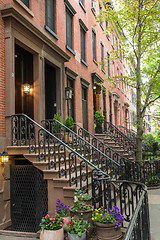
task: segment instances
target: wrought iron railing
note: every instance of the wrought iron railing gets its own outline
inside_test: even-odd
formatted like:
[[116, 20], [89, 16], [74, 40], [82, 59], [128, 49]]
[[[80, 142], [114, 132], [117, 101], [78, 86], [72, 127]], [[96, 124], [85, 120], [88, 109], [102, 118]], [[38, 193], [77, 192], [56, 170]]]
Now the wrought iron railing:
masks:
[[76, 131], [73, 131], [60, 122], [54, 119], [48, 119], [46, 120], [42, 120], [42, 123], [47, 130], [55, 135], [73, 149], [74, 149], [79, 153], [85, 157], [88, 161], [93, 163], [96, 166], [108, 174], [111, 178], [115, 179], [124, 178], [124, 174], [125, 174], [123, 170], [124, 168], [124, 163], [125, 159], [117, 154], [116, 156], [116, 153], [113, 160], [108, 154], [107, 155], [109, 149], [105, 148], [103, 143], [100, 143], [98, 149], [97, 146], [97, 142], [95, 138], [92, 142], [88, 141], [87, 142], [88, 138], [84, 138], [80, 135], [77, 134]]
[[97, 208], [102, 206], [105, 208], [111, 208], [116, 205], [120, 210], [124, 218], [124, 222], [123, 227], [127, 228], [125, 235], [123, 238], [125, 240], [137, 239], [138, 240], [150, 240], [150, 232], [149, 211], [148, 202], [147, 187], [140, 183], [131, 182], [127, 181], [114, 181], [106, 179], [103, 175], [95, 170], [92, 173], [92, 202], [93, 206]]
[[132, 162], [130, 161], [126, 162], [125, 167], [126, 179], [130, 181], [139, 182], [143, 183], [148, 186], [160, 185], [160, 159], [155, 159], [157, 160], [149, 160]]
[[[48, 162], [48, 168], [51, 169], [58, 170], [59, 178], [69, 178], [69, 185], [81, 188], [83, 191], [88, 192], [88, 185], [89, 179], [91, 175], [91, 170], [96, 169], [106, 175], [107, 179], [108, 177], [107, 173], [97, 167], [99, 163], [99, 167], [104, 165], [107, 166], [107, 159], [105, 159], [105, 162], [103, 158], [100, 159], [97, 166], [88, 160], [78, 152], [65, 143], [60, 139], [56, 136], [51, 133], [43, 127], [37, 123], [25, 114], [17, 114], [10, 116], [6, 116], [11, 118], [11, 146], [27, 146], [29, 149], [29, 153], [37, 153], [39, 158], [39, 162]], [[79, 163], [77, 162], [79, 158]], [[90, 166], [90, 171], [88, 170]]]
[[124, 163], [129, 160], [126, 158], [120, 154], [112, 148], [103, 142], [95, 136], [82, 127], [80, 126], [76, 123], [74, 123], [74, 131], [80, 136], [84, 139], [86, 140], [108, 156], [115, 161], [119, 163]]
[[101, 127], [101, 124], [95, 128], [95, 132], [98, 133], [104, 133], [110, 136], [119, 146], [123, 147], [123, 150], [129, 154], [130, 155], [134, 155], [136, 147], [135, 143], [132, 141], [123, 133], [114, 125], [110, 122], [108, 122], [105, 120], [103, 120], [103, 127]]
[[136, 135], [137, 135], [135, 131], [131, 129], [127, 129], [126, 127], [122, 126], [117, 126], [118, 129], [123, 133], [133, 142], [134, 142], [135, 145], [136, 143]]

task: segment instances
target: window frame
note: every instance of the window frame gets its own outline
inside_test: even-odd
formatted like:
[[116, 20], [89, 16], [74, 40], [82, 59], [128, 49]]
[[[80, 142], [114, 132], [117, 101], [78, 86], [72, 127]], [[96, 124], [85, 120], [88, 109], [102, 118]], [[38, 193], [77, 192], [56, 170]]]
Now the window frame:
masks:
[[[88, 64], [86, 62], [86, 33], [88, 30], [88, 29], [84, 23], [81, 19], [79, 19], [80, 29], [80, 35], [81, 49], [81, 61], [87, 68], [88, 66]], [[82, 32], [84, 35], [84, 41], [82, 42], [83, 38], [82, 40]], [[83, 44], [83, 46], [84, 44], [84, 50], [82, 45]], [[82, 52], [83, 51], [85, 52]]]
[[96, 33], [94, 29], [92, 29], [92, 43], [93, 57], [93, 61], [96, 62], [97, 60], [96, 47]]

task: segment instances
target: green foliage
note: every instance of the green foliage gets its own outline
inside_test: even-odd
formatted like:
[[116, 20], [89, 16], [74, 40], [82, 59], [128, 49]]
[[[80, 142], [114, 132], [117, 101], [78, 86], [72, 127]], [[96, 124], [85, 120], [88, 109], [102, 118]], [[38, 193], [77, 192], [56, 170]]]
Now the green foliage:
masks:
[[67, 231], [68, 231], [72, 234], [77, 234], [80, 238], [82, 234], [82, 233], [86, 231], [89, 226], [90, 228], [90, 223], [89, 225], [88, 221], [83, 220], [78, 218], [79, 217], [72, 217], [71, 222], [70, 220], [67, 224]]
[[74, 203], [72, 209], [72, 210], [77, 211], [82, 211], [89, 210], [93, 207], [91, 205], [86, 202], [89, 200], [90, 200], [91, 196], [86, 193], [85, 194], [80, 190], [75, 190]]
[[104, 121], [104, 116], [103, 116], [101, 111], [96, 111], [95, 114], [94, 118], [94, 122], [96, 125], [96, 127], [100, 127], [99, 126], [101, 127]]
[[[74, 122], [73, 118], [68, 116], [65, 121], [64, 125], [68, 128], [73, 131], [74, 129]], [[66, 130], [67, 132], [69, 131], [67, 130]]]
[[63, 224], [63, 219], [64, 218], [60, 217], [56, 212], [54, 217], [52, 217], [48, 214], [44, 217], [42, 219], [40, 225], [41, 229], [44, 230], [44, 229], [47, 230], [57, 230], [61, 228], [62, 228]]
[[[52, 129], [53, 133], [60, 133], [61, 131], [61, 124], [57, 123], [56, 121], [53, 121], [52, 126]], [[60, 112], [60, 109], [55, 115], [54, 113], [54, 117], [53, 120], [56, 120], [60, 122], [61, 123], [62, 123]]]
[[154, 136], [151, 134], [144, 134], [143, 138], [143, 142], [144, 150], [146, 150], [152, 152], [154, 155], [157, 151], [158, 150], [159, 150], [158, 142], [157, 141], [155, 137], [156, 136]]

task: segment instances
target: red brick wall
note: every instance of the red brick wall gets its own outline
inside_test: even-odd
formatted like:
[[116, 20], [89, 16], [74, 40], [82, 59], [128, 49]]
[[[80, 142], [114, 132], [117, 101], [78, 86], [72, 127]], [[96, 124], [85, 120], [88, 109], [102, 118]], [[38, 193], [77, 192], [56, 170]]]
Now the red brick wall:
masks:
[[[101, 78], [106, 79], [107, 77], [107, 66], [104, 67], [106, 74], [101, 71], [101, 65], [97, 69], [97, 65], [93, 62], [92, 43], [92, 27], [95, 23], [95, 17], [91, 9], [91, 1], [85, 0], [85, 4], [86, 14], [83, 10], [79, 4], [79, 0], [69, 0], [69, 1], [77, 13], [73, 16], [73, 50], [77, 53], [76, 57], [72, 54], [65, 48], [66, 44], [66, 24], [65, 7], [64, 0], [56, 0], [56, 33], [60, 40], [56, 40], [51, 34], [44, 30], [45, 18], [45, 0], [30, 0], [30, 10], [34, 13], [34, 18], [21, 6], [14, 0], [2, 0], [0, 3], [0, 8], [2, 8], [5, 3], [10, 3], [25, 15], [31, 19], [43, 29], [53, 40], [55, 42], [65, 51], [72, 57], [69, 62], [64, 64], [78, 74], [78, 76], [75, 81], [75, 118], [76, 122], [82, 124], [82, 91], [80, 79], [81, 77], [87, 80], [90, 84], [88, 91], [88, 122], [89, 130], [92, 131], [94, 125], [93, 118], [94, 120], [93, 111], [93, 94], [91, 74], [93, 72], [97, 72]], [[1, 17], [0, 18], [0, 85], [0, 134], [5, 134], [4, 124], [5, 108], [5, 80], [4, 76], [5, 72], [4, 57], [4, 26]], [[104, 57], [107, 53], [107, 51], [111, 52], [113, 49], [111, 43], [111, 38], [109, 41], [105, 33], [97, 22], [97, 26], [93, 26], [96, 32], [96, 45], [97, 61], [100, 62], [101, 60], [101, 46], [100, 42], [102, 41], [104, 45]], [[76, 60], [81, 51], [80, 46], [80, 32], [79, 19], [81, 18], [85, 24], [89, 29], [86, 34], [86, 60], [88, 67], [85, 66], [80, 62]], [[120, 89], [116, 88], [111, 91], [116, 92], [120, 97], [120, 109], [121, 123], [123, 123], [122, 114], [122, 105], [125, 101], [131, 105], [131, 103], [125, 93]], [[123, 64], [119, 59], [115, 59], [115, 76], [118, 67], [120, 72], [124, 75], [128, 74], [126, 69]], [[103, 85], [106, 87], [107, 91], [106, 96], [107, 116], [107, 120], [109, 120], [109, 102], [108, 91], [109, 83], [105, 81]], [[100, 95], [100, 108], [102, 112], [103, 106], [102, 95]], [[110, 67], [111, 77], [113, 74], [112, 63]], [[98, 16], [99, 12], [98, 2], [96, 10]], [[114, 109], [112, 105], [113, 118], [114, 120]], [[102, 24], [105, 31], [105, 23]]]

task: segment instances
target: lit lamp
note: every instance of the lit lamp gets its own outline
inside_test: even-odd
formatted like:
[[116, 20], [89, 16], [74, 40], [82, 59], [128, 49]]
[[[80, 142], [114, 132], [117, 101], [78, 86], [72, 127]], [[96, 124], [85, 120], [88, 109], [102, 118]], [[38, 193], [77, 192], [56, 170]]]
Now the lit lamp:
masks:
[[67, 100], [72, 99], [72, 89], [70, 87], [66, 87], [65, 90], [65, 99]]
[[7, 163], [8, 163], [9, 159], [9, 157], [8, 153], [4, 150], [0, 155], [1, 161], [2, 164]]
[[29, 94], [30, 92], [31, 87], [30, 84], [27, 83], [23, 85], [23, 91], [25, 94]]

